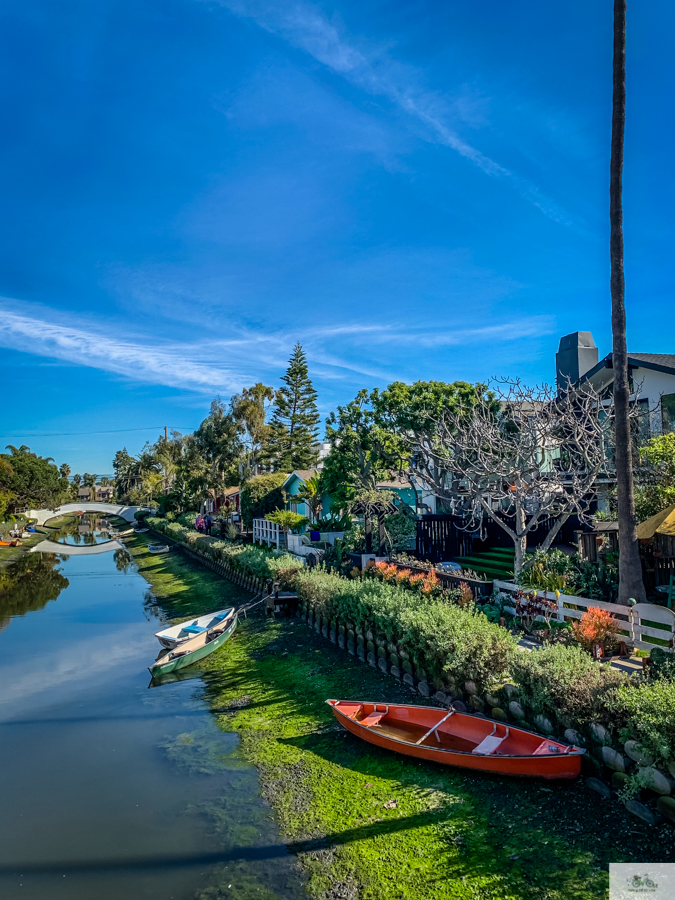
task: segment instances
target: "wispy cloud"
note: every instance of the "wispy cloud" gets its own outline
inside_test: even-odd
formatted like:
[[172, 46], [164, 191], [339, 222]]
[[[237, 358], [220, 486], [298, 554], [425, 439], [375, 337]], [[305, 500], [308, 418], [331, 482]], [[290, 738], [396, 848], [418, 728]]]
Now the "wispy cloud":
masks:
[[462, 137], [448, 120], [448, 100], [422, 86], [419, 73], [410, 66], [400, 63], [379, 47], [366, 47], [362, 41], [358, 47], [316, 6], [307, 2], [288, 3], [265, 0], [220, 0], [221, 4], [239, 17], [251, 19], [268, 32], [278, 35], [357, 87], [372, 95], [384, 97], [422, 126], [426, 139], [439, 143], [455, 151], [489, 176], [504, 181], [549, 218], [566, 225], [575, 225], [568, 213], [544, 194], [531, 182], [492, 159]]
[[433, 328], [404, 321], [383, 323], [346, 323], [338, 321], [319, 325], [304, 324], [293, 328], [256, 330], [232, 323], [226, 338], [184, 343], [158, 344], [156, 338], [132, 340], [114, 337], [111, 327], [88, 330], [68, 323], [51, 321], [57, 313], [48, 312], [42, 317], [17, 314], [0, 306], [0, 346], [118, 374], [138, 383], [156, 384], [213, 396], [217, 392], [227, 397], [253, 381], [278, 377], [296, 340], [300, 340], [314, 369], [320, 377], [331, 380], [367, 377], [381, 383], [401, 377], [408, 351], [424, 348], [437, 349], [479, 344], [495, 346], [527, 337], [549, 334], [556, 329], [551, 317], [537, 316], [477, 327], [461, 327], [445, 322], [437, 322]]

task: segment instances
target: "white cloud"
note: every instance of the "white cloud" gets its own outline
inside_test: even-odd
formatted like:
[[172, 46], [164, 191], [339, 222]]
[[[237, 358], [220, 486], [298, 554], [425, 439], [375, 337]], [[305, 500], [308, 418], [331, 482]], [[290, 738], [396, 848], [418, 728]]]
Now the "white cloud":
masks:
[[[293, 46], [304, 51], [337, 74], [371, 95], [383, 96], [423, 126], [427, 139], [444, 145], [461, 155], [491, 177], [504, 181], [549, 218], [566, 225], [574, 225], [568, 214], [553, 201], [543, 195], [533, 183], [509, 170], [470, 144], [447, 121], [448, 101], [421, 86], [419, 74], [411, 67], [400, 63], [378, 48], [358, 48], [341, 34], [341, 30], [316, 6], [307, 2], [288, 3], [265, 0], [220, 0], [221, 4], [239, 17], [251, 19], [268, 32], [279, 35]], [[462, 105], [455, 103], [456, 111]]]

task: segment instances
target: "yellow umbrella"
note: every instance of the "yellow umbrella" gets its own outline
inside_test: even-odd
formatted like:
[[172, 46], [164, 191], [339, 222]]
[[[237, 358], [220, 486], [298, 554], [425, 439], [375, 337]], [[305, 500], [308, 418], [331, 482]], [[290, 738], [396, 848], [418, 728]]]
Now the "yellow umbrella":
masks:
[[653, 538], [655, 534], [671, 535], [675, 535], [675, 503], [673, 505], [663, 510], [637, 526], [637, 536], [639, 540], [647, 540]]

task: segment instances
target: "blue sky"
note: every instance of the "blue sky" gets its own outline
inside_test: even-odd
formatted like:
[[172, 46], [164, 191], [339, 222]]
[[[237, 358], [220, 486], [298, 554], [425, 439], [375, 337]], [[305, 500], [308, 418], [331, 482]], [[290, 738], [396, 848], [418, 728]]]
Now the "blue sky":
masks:
[[[602, 355], [609, 351], [608, 170], [611, 105], [611, 3], [569, 1], [564, 8], [537, 2], [280, 2], [261, 0], [61, 0], [5, 0], [0, 11], [1, 140], [0, 145], [0, 377], [4, 386], [0, 442], [27, 445], [80, 471], [109, 472], [112, 453], [124, 444], [134, 453], [165, 424], [184, 430], [198, 426], [212, 400], [261, 379], [276, 386], [296, 339], [304, 345], [324, 414], [360, 390], [397, 379], [479, 380], [511, 373], [531, 382], [552, 381], [558, 337], [573, 330], [592, 330]], [[674, 71], [670, 41], [675, 25], [675, 6], [662, 0], [645, 0], [629, 7], [625, 209], [629, 348], [636, 352], [674, 352], [672, 255], [675, 199], [672, 171]]]

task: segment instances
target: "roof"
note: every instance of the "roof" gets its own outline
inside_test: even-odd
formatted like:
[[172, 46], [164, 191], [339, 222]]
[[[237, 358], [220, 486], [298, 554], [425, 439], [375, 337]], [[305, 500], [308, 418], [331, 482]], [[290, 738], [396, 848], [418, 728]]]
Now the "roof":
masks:
[[376, 486], [379, 489], [404, 489], [411, 488], [410, 480], [403, 476], [399, 476], [395, 478], [387, 480], [379, 481]]
[[232, 486], [224, 489], [221, 496], [228, 497], [240, 492], [240, 486]]
[[653, 516], [644, 522], [639, 524], [637, 528], [637, 536], [639, 540], [647, 540], [653, 538], [655, 534], [675, 535], [675, 504]]
[[[632, 368], [645, 368], [663, 372], [669, 374], [675, 375], [675, 354], [628, 353], [628, 365]], [[612, 353], [609, 353], [579, 379], [580, 383], [592, 377], [603, 369], [612, 369]]]
[[314, 468], [313, 469], [301, 470], [295, 470], [289, 474], [285, 481], [283, 487], [287, 484], [293, 476], [297, 477], [297, 478], [305, 483], [315, 474], [319, 473], [320, 469]]

